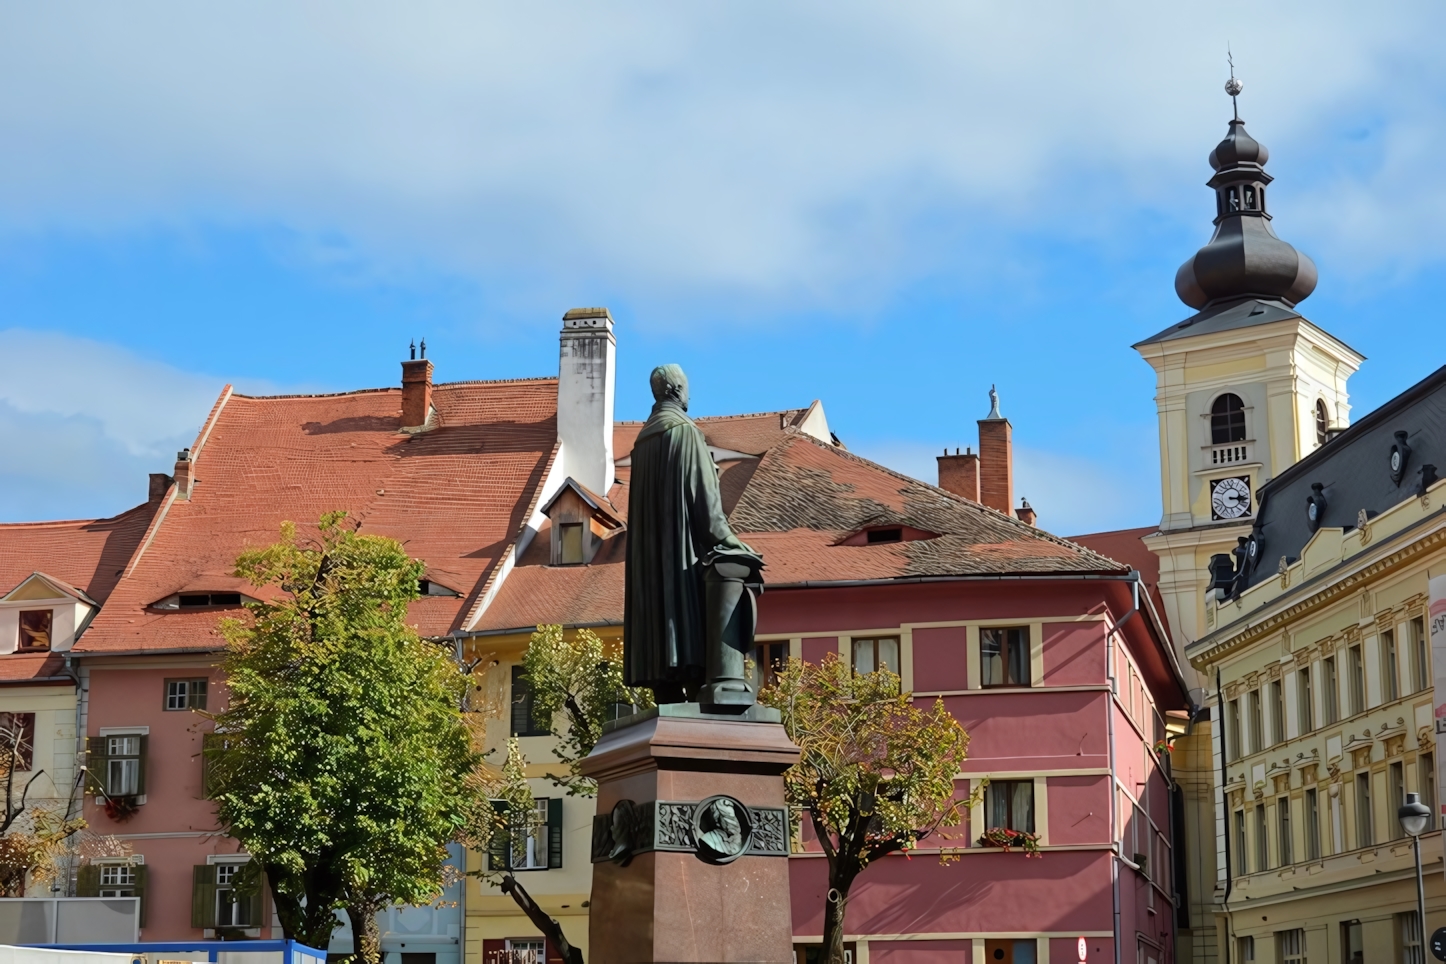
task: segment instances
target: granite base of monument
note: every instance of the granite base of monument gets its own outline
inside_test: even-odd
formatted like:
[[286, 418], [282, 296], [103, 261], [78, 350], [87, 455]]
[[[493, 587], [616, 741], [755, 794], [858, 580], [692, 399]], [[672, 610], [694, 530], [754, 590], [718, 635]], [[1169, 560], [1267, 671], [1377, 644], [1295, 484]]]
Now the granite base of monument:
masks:
[[794, 960], [788, 871], [789, 833], [782, 775], [800, 756], [772, 710], [757, 706], [729, 715], [704, 713], [697, 704], [670, 704], [610, 724], [581, 769], [600, 784], [592, 845], [593, 879], [589, 916], [589, 964], [744, 964], [790, 964]]

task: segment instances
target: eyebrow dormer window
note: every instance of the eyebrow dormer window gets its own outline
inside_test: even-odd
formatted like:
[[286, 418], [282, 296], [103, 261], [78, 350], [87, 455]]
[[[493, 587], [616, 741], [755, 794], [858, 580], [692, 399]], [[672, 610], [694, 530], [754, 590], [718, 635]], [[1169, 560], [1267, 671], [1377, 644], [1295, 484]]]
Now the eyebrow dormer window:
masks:
[[19, 635], [17, 649], [23, 651], [34, 651], [49, 650], [51, 646], [53, 614], [53, 610], [24, 610], [19, 613]]
[[899, 542], [903, 540], [903, 532], [901, 527], [891, 527], [887, 528], [872, 529], [867, 532], [867, 544]]
[[238, 606], [242, 603], [240, 593], [224, 593], [192, 594], [188, 593], [179, 595], [178, 604], [180, 608], [191, 608], [225, 606]]

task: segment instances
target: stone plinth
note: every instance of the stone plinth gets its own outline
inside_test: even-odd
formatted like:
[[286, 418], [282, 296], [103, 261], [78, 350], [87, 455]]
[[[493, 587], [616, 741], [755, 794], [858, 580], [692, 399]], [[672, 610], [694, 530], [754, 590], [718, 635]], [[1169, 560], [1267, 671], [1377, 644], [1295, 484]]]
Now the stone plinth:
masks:
[[[739, 717], [702, 714], [696, 704], [675, 704], [611, 724], [581, 769], [599, 783], [589, 927], [589, 964], [701, 964], [707, 962], [789, 964], [793, 961], [788, 862], [788, 835], [782, 774], [800, 756], [773, 712], [757, 706]], [[728, 854], [729, 833], [737, 827], [726, 815], [736, 811], [743, 804], [741, 855]], [[722, 832], [708, 833], [721, 824], [706, 802], [725, 797]]]

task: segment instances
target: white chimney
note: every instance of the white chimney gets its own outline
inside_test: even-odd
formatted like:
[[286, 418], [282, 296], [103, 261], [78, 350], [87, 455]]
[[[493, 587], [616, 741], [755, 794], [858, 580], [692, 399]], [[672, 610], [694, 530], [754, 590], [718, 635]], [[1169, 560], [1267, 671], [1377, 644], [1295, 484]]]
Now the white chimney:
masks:
[[613, 421], [615, 390], [615, 342], [612, 317], [606, 307], [572, 309], [565, 313], [560, 338], [560, 356], [557, 428], [564, 474], [599, 495], [606, 496], [614, 480]]

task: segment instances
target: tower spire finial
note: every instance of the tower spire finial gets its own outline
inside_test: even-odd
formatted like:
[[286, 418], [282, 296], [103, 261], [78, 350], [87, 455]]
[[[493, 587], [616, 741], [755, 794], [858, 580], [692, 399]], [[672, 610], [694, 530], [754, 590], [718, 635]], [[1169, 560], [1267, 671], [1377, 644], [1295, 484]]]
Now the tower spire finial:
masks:
[[1243, 91], [1243, 84], [1234, 76], [1233, 55], [1228, 45], [1227, 47], [1227, 59], [1230, 69], [1230, 77], [1225, 85], [1225, 90], [1232, 99], [1232, 107], [1235, 121], [1239, 121], [1237, 96]]

